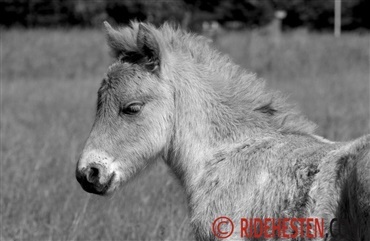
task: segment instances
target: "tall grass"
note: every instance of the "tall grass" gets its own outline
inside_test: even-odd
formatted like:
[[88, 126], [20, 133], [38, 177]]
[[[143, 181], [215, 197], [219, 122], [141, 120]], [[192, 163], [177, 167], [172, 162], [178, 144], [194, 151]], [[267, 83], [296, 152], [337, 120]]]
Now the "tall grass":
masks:
[[[1, 63], [2, 67], [1, 84], [1, 208], [1, 240], [189, 240], [193, 239], [188, 220], [185, 195], [170, 171], [161, 163], [143, 174], [111, 198], [102, 198], [84, 193], [74, 178], [75, 163], [93, 122], [96, 93], [100, 81], [110, 61], [102, 32], [90, 30], [41, 30], [12, 30], [2, 32]], [[229, 54], [240, 64], [266, 78], [268, 87], [278, 89], [291, 95], [291, 101], [298, 103], [304, 113], [319, 125], [318, 133], [333, 140], [344, 140], [354, 138], [369, 132], [369, 48], [368, 36], [346, 35], [339, 39], [326, 35], [294, 33], [283, 35], [280, 44], [272, 41], [267, 37], [254, 32], [228, 34], [219, 38], [215, 44], [223, 51]]]
[[265, 78], [269, 88], [278, 89], [291, 96], [291, 101], [298, 104], [303, 113], [310, 119], [318, 124], [317, 133], [332, 140], [348, 140], [369, 132], [370, 126], [369, 105], [370, 73], [369, 50], [370, 44], [368, 35], [358, 36], [350, 34], [344, 34], [340, 39], [328, 34], [317, 34], [298, 31], [285, 34], [280, 39], [270, 38], [257, 32], [239, 33], [230, 34], [218, 40], [218, 45], [223, 52], [230, 53], [236, 62], [259, 74], [260, 76]]

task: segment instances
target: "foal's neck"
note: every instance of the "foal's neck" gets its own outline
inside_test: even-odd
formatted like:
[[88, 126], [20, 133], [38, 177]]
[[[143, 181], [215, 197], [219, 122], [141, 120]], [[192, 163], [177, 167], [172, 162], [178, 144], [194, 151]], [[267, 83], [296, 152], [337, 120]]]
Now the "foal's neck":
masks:
[[201, 81], [194, 78], [185, 79], [182, 76], [182, 80], [175, 83], [178, 85], [175, 91], [175, 114], [174, 119], [173, 134], [167, 157], [165, 159], [182, 182], [189, 194], [193, 192], [201, 178], [205, 175], [205, 171], [207, 167], [212, 161], [217, 153], [224, 149], [233, 149], [232, 147], [241, 144], [246, 140], [269, 135], [276, 134], [275, 130], [268, 126], [267, 122], [252, 113], [237, 113], [226, 104], [222, 102], [220, 97], [208, 86]]

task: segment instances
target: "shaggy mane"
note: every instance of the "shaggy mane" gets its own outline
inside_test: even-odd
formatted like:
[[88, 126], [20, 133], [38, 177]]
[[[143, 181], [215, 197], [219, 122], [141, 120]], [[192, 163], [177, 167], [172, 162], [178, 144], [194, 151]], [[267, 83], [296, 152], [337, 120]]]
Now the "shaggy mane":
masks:
[[[264, 80], [256, 77], [256, 75], [242, 68], [236, 64], [226, 55], [222, 54], [210, 45], [210, 40], [200, 36], [185, 32], [181, 28], [166, 23], [159, 28], [157, 28], [149, 24], [145, 24], [152, 32], [163, 46], [171, 52], [180, 53], [184, 56], [187, 56], [189, 60], [195, 61], [196, 65], [200, 66], [205, 78], [200, 78], [213, 89], [221, 102], [234, 109], [234, 113], [238, 113], [248, 111], [251, 115], [261, 116], [271, 126], [281, 132], [289, 132], [311, 134], [315, 131], [316, 125], [302, 116], [295, 106], [287, 103], [286, 97], [279, 92], [275, 91], [266, 90]], [[131, 22], [131, 28], [121, 28], [119, 32], [123, 32], [125, 37], [124, 41], [126, 46], [132, 46], [132, 50], [136, 48], [136, 36], [139, 26], [139, 22]]]

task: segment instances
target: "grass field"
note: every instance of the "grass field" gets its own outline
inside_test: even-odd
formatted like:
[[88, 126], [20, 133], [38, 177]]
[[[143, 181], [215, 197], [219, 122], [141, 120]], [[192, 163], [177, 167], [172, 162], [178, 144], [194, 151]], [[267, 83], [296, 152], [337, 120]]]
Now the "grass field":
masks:
[[[187, 214], [185, 195], [178, 183], [164, 164], [160, 163], [151, 170], [144, 173], [112, 197], [105, 198], [89, 195], [81, 189], [74, 176], [75, 163], [93, 122], [97, 89], [107, 67], [111, 61], [102, 31], [92, 30], [10, 30], [1, 32], [1, 224], [1, 240], [193, 240]], [[232, 56], [236, 62], [256, 72], [267, 80], [268, 88], [278, 89], [290, 95], [291, 102], [296, 102], [304, 114], [319, 125], [317, 133], [332, 140], [348, 140], [369, 132], [369, 35], [344, 34], [340, 39], [327, 34], [316, 34], [301, 32], [294, 32], [283, 35], [280, 44], [254, 31], [220, 36], [215, 43], [218, 48]]]

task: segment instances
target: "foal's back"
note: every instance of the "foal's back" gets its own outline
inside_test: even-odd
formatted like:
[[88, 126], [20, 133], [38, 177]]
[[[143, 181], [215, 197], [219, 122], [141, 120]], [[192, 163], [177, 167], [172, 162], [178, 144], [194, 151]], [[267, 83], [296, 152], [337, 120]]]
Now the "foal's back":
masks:
[[[369, 136], [345, 143], [332, 143], [316, 138], [312, 135], [295, 133], [286, 133], [281, 135], [267, 136], [254, 139], [248, 139], [228, 150], [219, 151], [207, 165], [205, 178], [200, 180], [200, 184], [199, 194], [191, 199], [191, 204], [196, 218], [227, 216], [233, 220], [256, 217], [280, 218], [287, 217], [293, 218], [308, 217], [315, 217], [324, 218], [325, 232], [329, 232], [330, 221], [336, 218], [347, 224], [346, 229], [352, 228], [349, 237], [369, 237], [368, 230], [369, 218], [370, 176]], [[209, 225], [213, 220], [196, 220], [201, 223]], [[347, 217], [351, 217], [352, 222], [357, 223], [349, 225]], [[359, 216], [353, 218], [354, 213]], [[230, 203], [230, 199], [236, 201]], [[357, 232], [356, 236], [353, 232]]]

